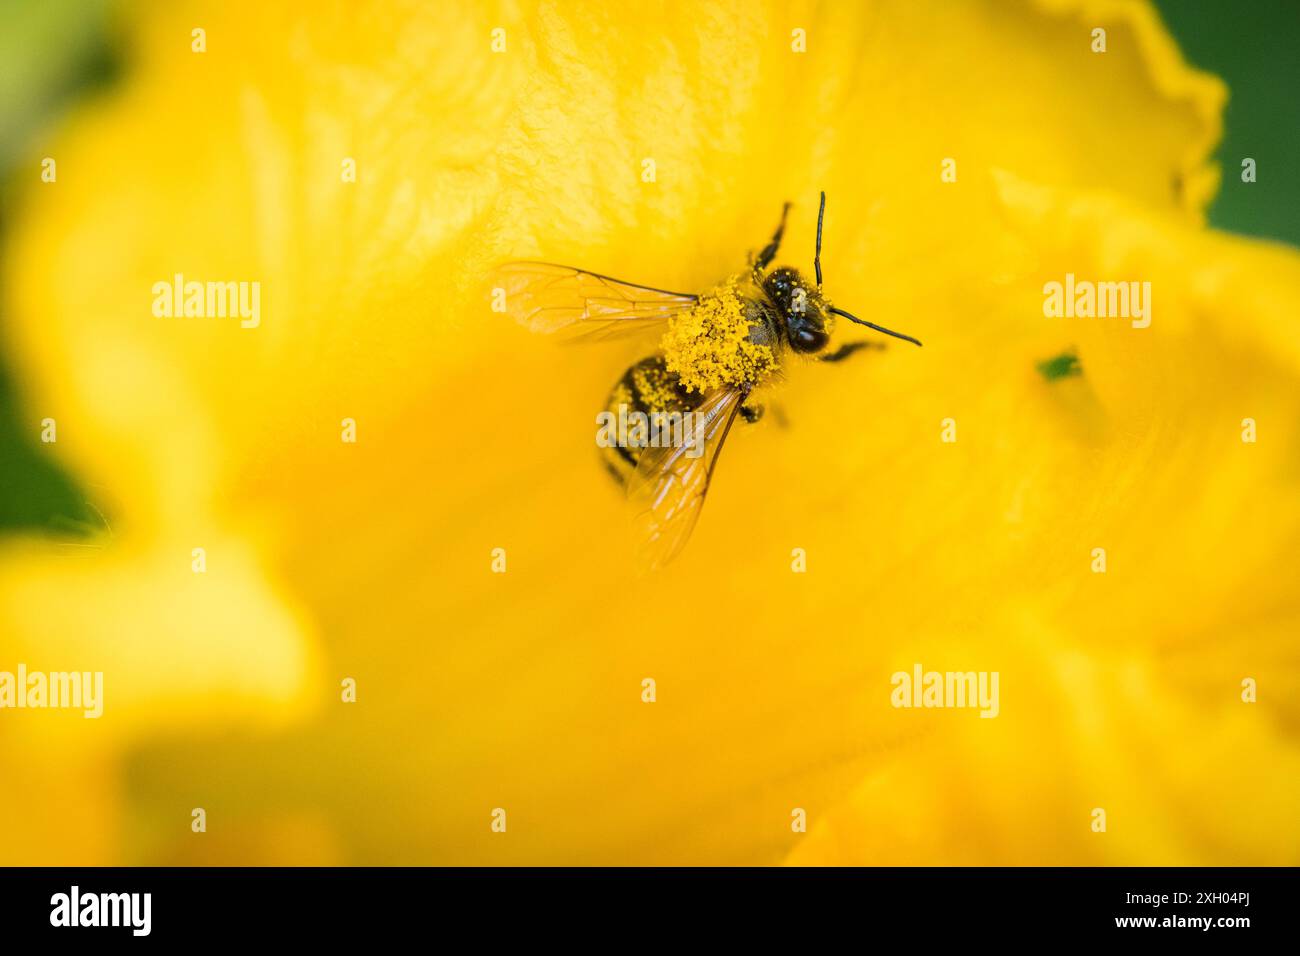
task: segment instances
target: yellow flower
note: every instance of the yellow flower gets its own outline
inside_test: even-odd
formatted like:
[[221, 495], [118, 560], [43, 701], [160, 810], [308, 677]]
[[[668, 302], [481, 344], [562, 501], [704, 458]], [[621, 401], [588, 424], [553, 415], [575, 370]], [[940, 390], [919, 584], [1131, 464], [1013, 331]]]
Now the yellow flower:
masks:
[[[0, 558], [0, 664], [105, 671], [102, 720], [0, 712], [0, 759], [21, 771], [0, 798], [0, 862], [701, 863], [1297, 863], [1296, 624], [1300, 257], [1292, 250], [1206, 231], [1223, 86], [1185, 66], [1147, 4], [1115, 2], [973, 2], [435, 5], [413, 2], [360, 5], [230, 3], [128, 10], [134, 65], [118, 89], [79, 113], [45, 150], [59, 159], [59, 184], [29, 189], [5, 254], [8, 330], [33, 416], [58, 420], [58, 452], [107, 514], [115, 533], [76, 558], [22, 540]], [[673, 566], [646, 581], [627, 559], [622, 502], [592, 456], [593, 417], [639, 346], [560, 349], [493, 314], [480, 281], [502, 259], [542, 257], [662, 288], [704, 291], [743, 267], [787, 199], [796, 202], [779, 260], [809, 270], [820, 188], [828, 192], [823, 265], [834, 302], [927, 343], [789, 368], [762, 424], [733, 429], [693, 542]], [[1149, 327], [1120, 319], [1046, 318], [1043, 287], [1066, 278], [1151, 283]], [[892, 675], [924, 670], [1000, 674], [999, 713], [892, 706]], [[174, 278], [261, 283], [260, 319], [155, 317], [152, 289]], [[208, 810], [208, 833], [190, 832], [194, 807]]]

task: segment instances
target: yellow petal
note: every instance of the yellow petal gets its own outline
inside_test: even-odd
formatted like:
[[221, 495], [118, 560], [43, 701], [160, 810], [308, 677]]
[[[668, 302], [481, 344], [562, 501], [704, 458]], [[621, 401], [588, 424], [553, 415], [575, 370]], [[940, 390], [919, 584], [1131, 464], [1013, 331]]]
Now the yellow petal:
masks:
[[[1146, 4], [948, 2], [811, 7], [758, 4], [497, 7], [224, 5], [203, 12], [209, 52], [188, 52], [193, 10], [167, 7], [137, 25], [138, 72], [60, 138], [64, 182], [27, 199], [3, 282], [34, 409], [61, 421], [60, 451], [109, 506], [120, 547], [157, 572], [200, 532], [231, 545], [241, 570], [217, 599], [266, 653], [249, 678], [264, 692], [323, 654], [327, 672], [356, 678], [359, 695], [269, 739], [208, 740], [210, 763], [186, 764], [190, 743], [158, 739], [135, 754], [151, 781], [133, 799], [163, 816], [182, 776], [236, 810], [232, 847], [301, 824], [303, 851], [355, 862], [776, 862], [798, 844], [790, 811], [809, 811], [808, 858], [978, 859], [957, 832], [999, 833], [1001, 860], [1067, 862], [1271, 859], [1259, 827], [1295, 837], [1276, 795], [1228, 786], [1219, 772], [1187, 777], [1184, 751], [1154, 757], [1148, 786], [1103, 761], [1139, 724], [1212, 734], [1212, 754], [1243, 751], [1290, 768], [1296, 747], [1281, 700], [1295, 609], [1281, 561], [1295, 541], [1294, 345], [1281, 346], [1298, 297], [1294, 254], [1202, 234], [1223, 86], [1185, 68]], [[500, 258], [538, 256], [665, 288], [703, 289], [736, 270], [772, 232], [783, 200], [796, 202], [781, 259], [809, 268], [818, 188], [829, 192], [823, 257], [828, 295], [856, 313], [924, 339], [837, 365], [792, 367], [764, 424], [731, 437], [694, 541], [662, 576], [637, 579], [626, 560], [622, 504], [596, 463], [593, 416], [637, 349], [556, 350], [492, 313], [480, 281]], [[1042, 282], [1071, 268], [1153, 280], [1162, 290], [1150, 330], [1089, 327], [1042, 318]], [[163, 647], [178, 621], [143, 599], [150, 575], [97, 570], [66, 589], [40, 565], [11, 592], [95, 596], [87, 650], [129, 626], [143, 648]], [[913, 663], [1008, 673], [1003, 717], [890, 709], [889, 674]], [[152, 317], [149, 290], [173, 276], [263, 284], [260, 323]], [[1198, 707], [1198, 695], [1234, 701], [1240, 678], [1260, 674], [1260, 714]], [[1111, 800], [1124, 836], [1097, 849], [1085, 821], [1096, 800]], [[197, 720], [226, 699], [188, 682], [165, 706]], [[226, 691], [233, 656], [204, 656], [225, 634], [199, 628], [184, 667], [211, 660]], [[1035, 365], [1075, 347], [1083, 375], [1049, 383]], [[1222, 797], [1249, 825], [1196, 814], [1198, 793]], [[1168, 824], [1133, 834], [1166, 798], [1183, 802]], [[187, 857], [164, 831], [149, 842], [150, 859]], [[188, 579], [176, 615], [212, 610]], [[90, 615], [53, 620], [67, 647]], [[1256, 445], [1239, 440], [1246, 416], [1264, 422]], [[1009, 777], [1046, 808], [1027, 816]], [[1089, 570], [1094, 547], [1111, 555], [1105, 576]], [[1108, 29], [1106, 54], [1088, 48], [1095, 25]], [[507, 835], [489, 829], [494, 808], [508, 811]], [[793, 549], [807, 552], [807, 573], [791, 573]], [[1060, 764], [1035, 761], [1064, 739]], [[967, 771], [988, 756], [999, 777]], [[968, 800], [933, 797], [959, 783]]]

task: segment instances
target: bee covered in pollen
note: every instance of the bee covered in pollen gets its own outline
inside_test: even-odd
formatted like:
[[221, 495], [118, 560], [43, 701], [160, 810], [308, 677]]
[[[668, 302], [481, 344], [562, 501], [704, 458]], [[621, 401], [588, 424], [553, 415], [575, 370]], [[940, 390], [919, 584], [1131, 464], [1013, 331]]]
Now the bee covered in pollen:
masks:
[[723, 444], [737, 416], [753, 424], [764, 410], [750, 401], [753, 392], [777, 375], [790, 352], [834, 363], [871, 343], [850, 343], [826, 354], [835, 316], [920, 346], [918, 340], [867, 321], [833, 305], [823, 294], [820, 256], [826, 197], [821, 193], [814, 260], [815, 285], [792, 267], [769, 268], [780, 247], [790, 203], [786, 203], [773, 237], [746, 269], [698, 295], [642, 286], [576, 268], [532, 261], [507, 263], [495, 272], [496, 283], [505, 293], [505, 311], [535, 332], [564, 333], [584, 341], [600, 341], [635, 333], [658, 332], [658, 350], [625, 370], [608, 397], [605, 411], [622, 422], [631, 414], [637, 422], [688, 425], [669, 430], [675, 440], [653, 441], [643, 431], [603, 449], [607, 468], [625, 488], [639, 529], [642, 565], [655, 570], [680, 553], [697, 521]]

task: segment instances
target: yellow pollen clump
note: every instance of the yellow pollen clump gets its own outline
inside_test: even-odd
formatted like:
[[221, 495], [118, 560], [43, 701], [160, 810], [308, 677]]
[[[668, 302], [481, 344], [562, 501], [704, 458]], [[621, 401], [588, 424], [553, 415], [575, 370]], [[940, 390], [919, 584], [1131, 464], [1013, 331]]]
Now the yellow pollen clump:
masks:
[[731, 279], [702, 296], [694, 309], [673, 317], [661, 342], [667, 369], [678, 376], [682, 385], [689, 391], [707, 392], [725, 386], [752, 386], [776, 366], [776, 357], [771, 347], [750, 341], [750, 322], [745, 313], [744, 302], [738, 291], [736, 279]]
[[649, 409], [670, 409], [679, 403], [679, 399], [673, 387], [673, 382], [669, 374], [661, 368], [643, 365], [636, 368], [633, 373], [633, 381], [638, 395], [645, 407]]

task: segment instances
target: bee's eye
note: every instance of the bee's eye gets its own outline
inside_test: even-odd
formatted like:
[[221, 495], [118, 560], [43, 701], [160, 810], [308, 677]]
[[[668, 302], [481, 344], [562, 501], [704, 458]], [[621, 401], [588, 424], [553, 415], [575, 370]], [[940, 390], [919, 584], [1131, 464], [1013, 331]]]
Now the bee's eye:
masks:
[[828, 341], [828, 336], [826, 332], [819, 329], [805, 327], [791, 330], [791, 346], [796, 351], [806, 353], [816, 352], [824, 348]]

